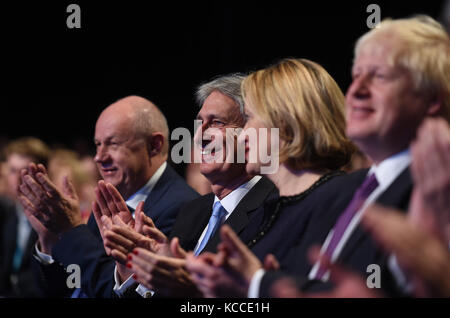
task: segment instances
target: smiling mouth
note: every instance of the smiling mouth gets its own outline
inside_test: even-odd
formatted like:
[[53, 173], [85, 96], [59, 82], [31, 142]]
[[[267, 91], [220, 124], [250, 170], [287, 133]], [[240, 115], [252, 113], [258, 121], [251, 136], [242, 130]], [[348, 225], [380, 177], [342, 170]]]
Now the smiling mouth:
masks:
[[101, 169], [103, 174], [106, 175], [110, 175], [114, 173], [119, 169], [116, 168], [103, 168]]
[[213, 149], [202, 149], [201, 154], [204, 155], [213, 155], [215, 154], [215, 150]]
[[367, 107], [357, 107], [353, 106], [351, 110], [352, 110], [351, 115], [353, 117], [364, 117], [369, 115], [375, 112], [375, 110], [371, 108]]

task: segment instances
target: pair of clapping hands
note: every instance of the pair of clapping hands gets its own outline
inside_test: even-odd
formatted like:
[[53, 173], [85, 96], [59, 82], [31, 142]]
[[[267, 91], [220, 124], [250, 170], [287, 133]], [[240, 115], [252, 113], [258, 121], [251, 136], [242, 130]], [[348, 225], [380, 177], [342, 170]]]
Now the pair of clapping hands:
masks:
[[157, 228], [150, 217], [146, 216], [143, 210], [144, 202], [140, 202], [135, 211], [135, 219], [130, 213], [125, 202], [115, 187], [110, 184], [100, 181], [95, 191], [97, 201], [93, 203], [92, 209], [102, 237], [106, 253], [114, 258], [117, 263], [117, 270], [122, 282], [132, 275], [134, 280], [163, 296], [178, 296], [194, 287], [185, 268], [185, 259], [186, 253], [179, 245], [178, 238], [174, 238], [169, 242], [168, 238]]

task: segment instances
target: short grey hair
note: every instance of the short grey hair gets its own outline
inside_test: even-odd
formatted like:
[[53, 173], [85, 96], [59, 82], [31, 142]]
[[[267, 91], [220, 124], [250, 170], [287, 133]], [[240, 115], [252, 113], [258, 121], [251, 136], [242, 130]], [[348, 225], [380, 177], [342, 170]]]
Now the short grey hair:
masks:
[[196, 92], [196, 100], [200, 108], [208, 97], [213, 91], [218, 91], [232, 99], [239, 107], [241, 114], [244, 114], [244, 103], [241, 90], [241, 86], [242, 82], [246, 76], [241, 73], [235, 73], [227, 75], [219, 76], [212, 80], [199, 86]]

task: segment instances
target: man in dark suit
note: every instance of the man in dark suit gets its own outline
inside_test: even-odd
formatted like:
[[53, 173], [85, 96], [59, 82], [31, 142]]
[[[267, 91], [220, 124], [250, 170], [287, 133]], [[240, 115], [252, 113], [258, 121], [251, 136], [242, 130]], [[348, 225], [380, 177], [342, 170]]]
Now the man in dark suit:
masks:
[[[174, 222], [181, 205], [198, 197], [197, 193], [188, 186], [166, 162], [168, 154], [168, 127], [165, 117], [155, 105], [141, 97], [131, 96], [120, 100], [106, 108], [99, 117], [96, 124], [95, 139], [97, 150], [95, 160], [104, 181], [116, 187], [126, 202], [132, 214], [140, 201], [145, 201], [143, 210], [163, 232], [168, 234]], [[39, 246], [36, 247], [36, 267], [38, 277], [51, 295], [64, 293], [67, 276], [59, 265], [65, 268], [76, 263], [80, 268], [82, 293], [75, 291], [73, 298], [85, 294], [90, 297], [111, 297], [114, 284], [115, 266], [114, 259], [106, 255], [98, 227], [92, 215], [87, 225], [82, 224], [77, 201], [70, 183], [66, 182], [65, 189], [59, 190], [50, 182], [43, 168], [30, 167], [28, 174], [23, 173], [21, 188], [21, 197], [27, 208], [28, 215], [40, 235]], [[123, 266], [118, 263], [116, 275], [123, 279], [129, 278], [130, 272]], [[51, 199], [45, 196], [43, 189], [52, 194]]]
[[[246, 173], [244, 163], [236, 163], [236, 160], [225, 160], [232, 153], [226, 148], [234, 145], [227, 144], [226, 138], [227, 128], [238, 128], [244, 126], [243, 105], [240, 89], [243, 76], [236, 74], [220, 77], [208, 83], [201, 85], [197, 92], [197, 98], [201, 108], [197, 118], [203, 122], [197, 131], [194, 139], [197, 145], [201, 147], [201, 158], [200, 171], [211, 183], [213, 192], [191, 201], [182, 207], [169, 238], [177, 237], [182, 248], [199, 254], [205, 251], [215, 251], [220, 239], [217, 229], [223, 223], [228, 224], [238, 235], [243, 233], [248, 224], [252, 222], [263, 210], [264, 203], [279, 196], [274, 184], [267, 179], [259, 176], [251, 176]], [[158, 260], [170, 275], [166, 276], [159, 274], [155, 278], [145, 282], [145, 286], [153, 286], [153, 292], [160, 296], [195, 296], [197, 291], [192, 289], [192, 284], [180, 282], [186, 273], [183, 265], [182, 256], [178, 255], [158, 253], [147, 253], [148, 257]], [[214, 151], [210, 151], [211, 142], [210, 138], [203, 138], [212, 131], [223, 135], [223, 145], [218, 145]], [[149, 290], [140, 284], [136, 290], [143, 296], [149, 295]], [[134, 287], [130, 281], [117, 292], [123, 296], [123, 289]], [[214, 225], [213, 223], [215, 210], [222, 214]], [[219, 157], [224, 160], [214, 160], [213, 156]], [[157, 271], [158, 264], [152, 270]], [[165, 244], [169, 244], [168, 238]]]
[[37, 234], [31, 227], [23, 211], [23, 207], [17, 201], [17, 195], [16, 190], [20, 181], [20, 171], [33, 161], [45, 164], [47, 163], [50, 152], [49, 148], [41, 141], [35, 138], [26, 137], [10, 142], [5, 149], [6, 157], [7, 172], [6, 176], [13, 200], [6, 198], [0, 198], [0, 213], [2, 220], [0, 226], [0, 296], [9, 297], [39, 297], [40, 295], [37, 285], [33, 276], [31, 265], [32, 249], [37, 238]]

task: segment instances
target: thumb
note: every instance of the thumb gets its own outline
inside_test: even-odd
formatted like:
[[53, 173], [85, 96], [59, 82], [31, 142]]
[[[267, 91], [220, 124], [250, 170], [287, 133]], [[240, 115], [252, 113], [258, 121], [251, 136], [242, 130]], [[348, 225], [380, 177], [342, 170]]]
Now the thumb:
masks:
[[42, 173], [44, 174], [48, 174], [48, 173], [44, 165], [39, 163], [37, 166], [37, 171]]
[[280, 265], [278, 261], [274, 255], [273, 254], [269, 254], [265, 257], [264, 262], [264, 269], [267, 271], [275, 271], [279, 269], [280, 267]]
[[118, 215], [114, 215], [112, 219], [114, 224], [122, 227], [128, 227]]
[[75, 189], [72, 183], [69, 179], [67, 175], [66, 174], [63, 178], [63, 190], [62, 188], [63, 193], [73, 199], [77, 199], [77, 197]]
[[231, 254], [237, 252], [241, 254], [243, 254], [247, 248], [244, 244], [229, 226], [225, 224], [226, 225], [223, 225], [220, 232], [223, 245], [225, 251], [229, 254]]
[[174, 237], [170, 243], [170, 250], [174, 257], [179, 258], [185, 258], [187, 253], [186, 252], [179, 244], [179, 239], [176, 237]]
[[144, 224], [143, 216], [144, 214], [143, 209], [144, 201], [140, 201], [135, 211], [135, 229], [138, 233], [142, 233], [142, 229]]

